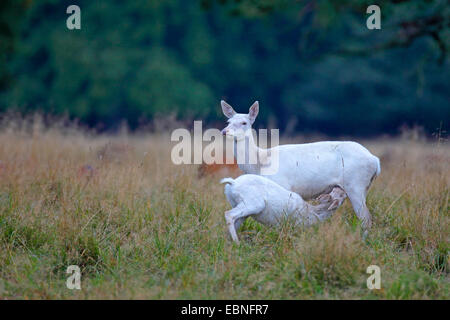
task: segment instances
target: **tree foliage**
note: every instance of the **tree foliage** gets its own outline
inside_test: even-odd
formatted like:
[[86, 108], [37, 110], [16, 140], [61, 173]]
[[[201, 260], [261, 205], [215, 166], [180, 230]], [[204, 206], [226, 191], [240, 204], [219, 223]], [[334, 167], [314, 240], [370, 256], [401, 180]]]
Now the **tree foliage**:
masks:
[[[450, 118], [449, 95], [450, 90], [448, 57], [450, 10], [445, 1], [379, 1], [382, 14], [382, 30], [366, 29], [366, 9], [370, 1], [298, 1], [212, 0], [190, 1], [173, 0], [161, 1], [121, 1], [117, 0], [79, 1], [36, 0], [32, 1], [7, 0], [2, 2], [0, 18], [0, 109], [39, 110], [55, 113], [67, 113], [92, 126], [101, 123], [107, 127], [114, 127], [124, 118], [135, 128], [142, 119], [173, 113], [182, 118], [195, 118], [213, 121], [221, 119], [219, 100], [226, 99], [239, 111], [245, 111], [255, 99], [261, 103], [260, 125], [276, 122], [279, 127], [300, 131], [317, 131], [333, 134], [369, 135], [395, 131], [402, 124], [419, 124], [432, 132]], [[71, 3], [81, 6], [82, 30], [68, 30], [65, 24], [68, 16], [65, 11]]]

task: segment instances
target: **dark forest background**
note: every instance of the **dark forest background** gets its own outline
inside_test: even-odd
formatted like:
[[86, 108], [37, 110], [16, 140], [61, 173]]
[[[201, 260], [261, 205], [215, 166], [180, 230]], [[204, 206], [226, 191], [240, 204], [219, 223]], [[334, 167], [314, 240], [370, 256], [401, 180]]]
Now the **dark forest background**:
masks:
[[[448, 52], [450, 43], [450, 7], [447, 1], [350, 1], [306, 0], [302, 1], [206, 0], [129, 1], [109, 0], [64, 1], [48, 0], [1, 0], [0, 5], [0, 112], [15, 110], [24, 113], [37, 110], [54, 114], [66, 114], [92, 127], [113, 130], [125, 119], [132, 129], [155, 118], [173, 115], [180, 119], [202, 119], [212, 123], [225, 120], [218, 105], [221, 99], [228, 101], [237, 111], [245, 112], [254, 100], [260, 100], [259, 126], [276, 126], [286, 133], [305, 132], [319, 132], [331, 135], [369, 136], [383, 134], [395, 134], [402, 125], [420, 125], [430, 134], [440, 129], [445, 130], [450, 118], [450, 73]], [[81, 7], [81, 30], [67, 30], [66, 25], [66, 7], [75, 3]], [[367, 30], [366, 25], [366, 9], [371, 3], [381, 6], [381, 30]]]

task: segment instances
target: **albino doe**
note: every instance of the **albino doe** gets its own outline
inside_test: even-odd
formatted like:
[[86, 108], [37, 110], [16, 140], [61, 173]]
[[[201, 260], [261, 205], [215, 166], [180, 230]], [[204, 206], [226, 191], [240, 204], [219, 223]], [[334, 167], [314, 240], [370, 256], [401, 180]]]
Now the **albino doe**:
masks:
[[225, 216], [229, 231], [233, 240], [239, 244], [239, 240], [236, 231], [247, 217], [251, 216], [257, 221], [265, 225], [272, 226], [277, 226], [285, 219], [291, 219], [295, 225], [308, 226], [314, 224], [327, 218], [342, 204], [346, 197], [345, 193], [342, 189], [335, 187], [330, 194], [323, 194], [318, 199], [320, 203], [317, 205], [312, 205], [303, 200], [298, 194], [287, 190], [280, 186], [276, 183], [264, 177], [251, 174], [244, 174], [235, 179], [229, 178], [222, 179], [220, 183], [226, 183], [225, 190], [226, 198], [233, 208], [225, 212]]
[[[276, 173], [265, 176], [286, 189], [297, 193], [307, 201], [321, 194], [327, 193], [337, 186], [343, 189], [352, 203], [353, 209], [365, 228], [371, 228], [371, 216], [366, 205], [366, 195], [373, 179], [380, 174], [381, 168], [379, 159], [358, 143], [349, 141], [330, 141], [302, 144], [281, 145], [268, 149], [261, 149], [255, 144], [251, 130], [251, 126], [254, 122], [259, 112], [259, 105], [257, 101], [251, 106], [248, 114], [240, 114], [235, 112], [231, 106], [224, 101], [221, 101], [222, 111], [229, 118], [227, 127], [222, 130], [222, 134], [234, 139], [235, 156], [240, 153], [245, 155], [245, 159], [265, 159], [270, 161], [270, 155], [272, 151], [278, 152], [279, 166]], [[256, 164], [246, 163], [237, 163], [244, 173], [261, 175], [262, 161], [259, 160]], [[237, 143], [242, 140], [245, 139], [245, 143]]]

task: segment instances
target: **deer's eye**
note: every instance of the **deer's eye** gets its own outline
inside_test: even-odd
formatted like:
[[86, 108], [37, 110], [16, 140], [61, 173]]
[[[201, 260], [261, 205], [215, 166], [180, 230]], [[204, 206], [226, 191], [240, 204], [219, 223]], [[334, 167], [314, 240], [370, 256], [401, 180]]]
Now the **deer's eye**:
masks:
[[242, 125], [246, 125], [248, 123], [246, 122], [242, 122]]

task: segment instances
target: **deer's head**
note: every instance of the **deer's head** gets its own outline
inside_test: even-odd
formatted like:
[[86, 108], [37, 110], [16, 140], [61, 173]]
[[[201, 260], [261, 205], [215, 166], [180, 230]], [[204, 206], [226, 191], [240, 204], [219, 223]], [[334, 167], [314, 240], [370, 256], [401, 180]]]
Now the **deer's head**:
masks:
[[243, 139], [247, 134], [251, 133], [251, 128], [258, 114], [259, 110], [259, 105], [258, 101], [255, 101], [249, 110], [249, 114], [240, 113], [236, 113], [232, 107], [229, 104], [222, 100], [221, 103], [222, 110], [224, 114], [228, 119], [228, 125], [222, 130], [222, 134], [228, 137], [232, 137], [237, 140]]

